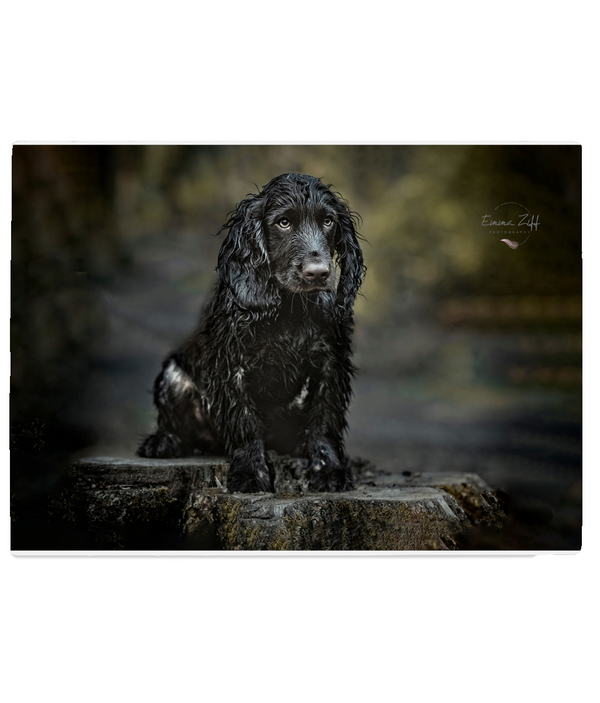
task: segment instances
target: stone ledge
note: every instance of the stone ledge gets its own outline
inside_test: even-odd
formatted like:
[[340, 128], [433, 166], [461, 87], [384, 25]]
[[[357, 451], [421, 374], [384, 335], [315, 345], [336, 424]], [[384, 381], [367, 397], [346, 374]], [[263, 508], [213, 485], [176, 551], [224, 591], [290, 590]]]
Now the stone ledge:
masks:
[[456, 473], [380, 474], [364, 460], [356, 459], [353, 463], [358, 478], [356, 490], [342, 493], [309, 493], [304, 479], [305, 461], [268, 453], [268, 459], [274, 481], [275, 493], [229, 494], [226, 487], [228, 463], [221, 457], [198, 457], [162, 460], [104, 457], [82, 459], [72, 465], [70, 475], [55, 497], [52, 510], [54, 518], [89, 536], [89, 549], [296, 550], [393, 550], [458, 549], [463, 530], [480, 523], [498, 526], [502, 510], [491, 489], [477, 475]]
[[228, 464], [224, 458], [216, 457], [194, 457], [174, 459], [120, 458], [114, 457], [92, 457], [80, 460], [71, 466], [71, 474], [77, 478], [77, 484], [88, 489], [98, 486], [124, 486], [139, 487], [166, 486], [176, 490], [179, 486], [191, 488], [203, 486], [222, 486], [225, 480]]

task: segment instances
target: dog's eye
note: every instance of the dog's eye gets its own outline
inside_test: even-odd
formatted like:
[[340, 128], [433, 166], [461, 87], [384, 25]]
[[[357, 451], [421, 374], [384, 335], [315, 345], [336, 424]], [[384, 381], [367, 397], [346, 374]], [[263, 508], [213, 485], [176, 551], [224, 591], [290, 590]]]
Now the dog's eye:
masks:
[[289, 219], [285, 218], [281, 218], [278, 223], [280, 227], [286, 229], [290, 227], [290, 223]]
[[333, 222], [332, 218], [328, 217], [324, 219], [323, 223], [325, 227], [331, 227], [333, 223]]

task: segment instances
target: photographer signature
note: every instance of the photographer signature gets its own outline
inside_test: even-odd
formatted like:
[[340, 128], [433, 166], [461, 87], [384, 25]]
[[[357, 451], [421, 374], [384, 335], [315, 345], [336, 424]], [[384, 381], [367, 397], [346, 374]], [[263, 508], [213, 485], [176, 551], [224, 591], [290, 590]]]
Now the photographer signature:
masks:
[[[508, 206], [515, 206], [525, 211], [518, 214], [511, 213], [511, 218], [507, 220], [497, 219], [492, 219], [494, 216], [487, 214], [482, 216], [482, 227], [502, 227], [521, 228], [523, 234], [526, 232], [528, 227], [529, 232], [526, 238], [520, 242], [505, 238], [500, 240], [507, 244], [511, 249], [515, 249], [519, 246], [525, 243], [533, 231], [537, 231], [540, 221], [540, 216], [531, 214], [527, 208], [515, 202], [506, 202], [496, 207], [495, 210]], [[510, 231], [513, 233], [519, 234], [519, 232]], [[514, 211], [515, 207], [510, 209]]]
[[482, 216], [482, 226], [499, 226], [522, 227], [528, 227], [532, 230], [536, 231], [539, 224], [539, 215], [533, 215], [526, 213], [521, 215], [518, 223], [516, 224], [511, 220], [507, 221], [501, 220], [500, 221], [492, 220], [490, 215], [486, 215]]

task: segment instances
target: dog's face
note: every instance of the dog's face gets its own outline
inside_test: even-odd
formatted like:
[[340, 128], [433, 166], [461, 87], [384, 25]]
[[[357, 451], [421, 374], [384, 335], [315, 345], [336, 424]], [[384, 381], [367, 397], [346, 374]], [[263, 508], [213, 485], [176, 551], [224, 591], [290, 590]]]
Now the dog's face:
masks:
[[335, 200], [331, 193], [313, 188], [302, 188], [296, 183], [283, 183], [266, 196], [263, 223], [272, 274], [281, 288], [291, 293], [306, 293], [314, 291], [336, 291], [336, 273], [333, 259], [334, 255], [337, 228], [339, 224]]
[[318, 179], [307, 175], [291, 173], [276, 177], [258, 193], [239, 203], [235, 212], [223, 228], [230, 230], [219, 252], [218, 268], [221, 286], [232, 303], [255, 318], [275, 313], [283, 294], [299, 294], [309, 296], [333, 318], [341, 320], [351, 317], [353, 303], [364, 274], [363, 258], [355, 229], [355, 214], [350, 211], [346, 203]]

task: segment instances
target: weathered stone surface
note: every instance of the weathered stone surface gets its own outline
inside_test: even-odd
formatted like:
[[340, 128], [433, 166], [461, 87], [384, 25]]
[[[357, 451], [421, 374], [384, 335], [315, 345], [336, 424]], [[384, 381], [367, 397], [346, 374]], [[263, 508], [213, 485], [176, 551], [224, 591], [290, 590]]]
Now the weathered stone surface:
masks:
[[272, 494], [252, 494], [214, 495], [209, 498], [200, 492], [192, 495], [186, 509], [184, 526], [188, 548], [194, 548], [195, 537], [204, 535], [208, 521], [212, 520], [218, 541], [223, 549], [336, 550], [367, 550], [448, 549], [456, 545], [454, 537], [469, 521], [466, 514], [455, 499], [443, 490], [429, 487], [411, 487], [400, 490], [375, 487], [337, 494], [325, 493], [283, 498]]
[[182, 512], [191, 491], [218, 489], [229, 465], [221, 457], [198, 457], [178, 459], [159, 459], [95, 457], [80, 460], [72, 465], [69, 476], [60, 487], [53, 500], [50, 511], [54, 519], [72, 525], [72, 530], [87, 533], [89, 548], [104, 549], [181, 549], [182, 534], [181, 530]]
[[228, 465], [223, 457], [195, 457], [172, 459], [125, 458], [105, 457], [94, 457], [79, 460], [72, 468], [73, 473], [77, 472], [78, 480], [81, 486], [88, 488], [119, 486], [144, 487], [155, 487], [164, 486], [176, 491], [180, 487], [196, 488], [203, 486], [221, 486], [225, 479]]
[[483, 523], [500, 528], [500, 519], [503, 514], [502, 508], [496, 496], [489, 486], [477, 474], [469, 473], [447, 472], [441, 473], [415, 472], [407, 476], [399, 474], [374, 476], [370, 482], [377, 486], [383, 486], [395, 488], [401, 488], [413, 486], [428, 486], [440, 489], [454, 497], [462, 508], [467, 514], [472, 524], [477, 525]]
[[354, 468], [358, 478], [356, 490], [343, 493], [309, 493], [304, 476], [306, 461], [268, 453], [268, 459], [276, 493], [228, 494], [226, 485], [228, 463], [221, 457], [199, 457], [163, 460], [99, 457], [80, 460], [72, 466], [70, 479], [56, 498], [54, 514], [64, 521], [72, 521], [74, 529], [85, 529], [90, 537], [90, 548], [226, 550], [394, 550], [457, 549], [459, 535], [468, 527], [478, 523], [495, 524], [501, 512], [493, 492], [476, 474], [439, 474], [383, 475], [363, 460], [355, 459]]

